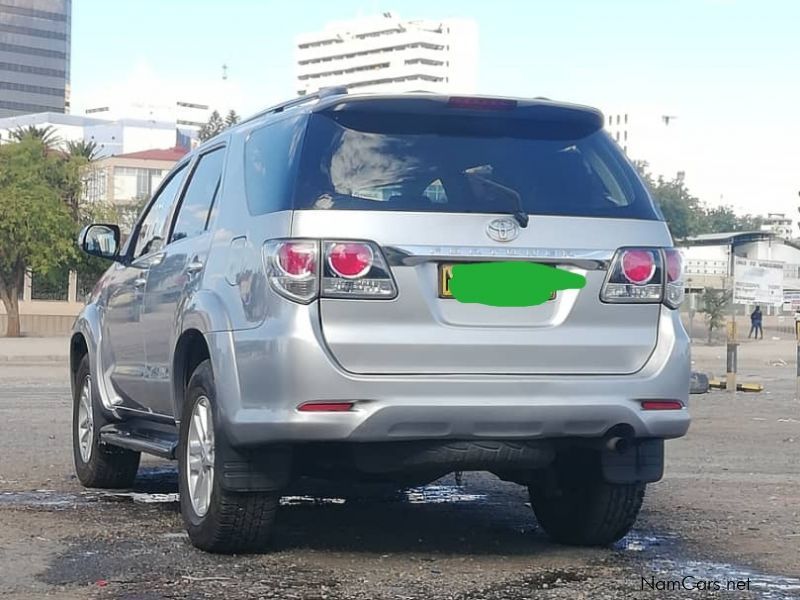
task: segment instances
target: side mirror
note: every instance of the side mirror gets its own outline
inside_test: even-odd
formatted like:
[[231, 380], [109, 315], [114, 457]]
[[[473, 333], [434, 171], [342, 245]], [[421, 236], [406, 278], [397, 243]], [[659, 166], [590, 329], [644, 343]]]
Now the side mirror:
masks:
[[117, 260], [120, 247], [120, 242], [121, 236], [119, 227], [115, 225], [103, 224], [93, 224], [85, 227], [79, 235], [78, 243], [81, 249], [87, 254], [110, 260]]

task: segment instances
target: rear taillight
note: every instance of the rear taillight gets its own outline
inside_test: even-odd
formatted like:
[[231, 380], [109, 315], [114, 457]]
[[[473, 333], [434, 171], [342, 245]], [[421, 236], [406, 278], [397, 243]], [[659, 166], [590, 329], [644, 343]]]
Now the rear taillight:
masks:
[[362, 243], [335, 243], [328, 248], [327, 260], [328, 264], [335, 275], [341, 277], [348, 279], [356, 279], [363, 276], [369, 272], [373, 265], [374, 257], [373, 252], [369, 245]]
[[601, 294], [601, 301], [611, 303], [658, 303], [662, 302], [671, 308], [676, 308], [681, 304], [684, 295], [682, 259], [679, 250], [672, 248], [663, 249], [657, 248], [620, 248], [612, 261]]
[[657, 256], [651, 250], [643, 250], [631, 249], [623, 252], [621, 256], [621, 271], [627, 282], [639, 285], [643, 285], [651, 282], [655, 273], [657, 266]]
[[282, 272], [287, 276], [301, 279], [307, 277], [316, 273], [317, 249], [316, 242], [288, 242], [280, 245], [277, 251], [277, 263]]
[[391, 299], [397, 296], [397, 289], [390, 270], [379, 247], [371, 241], [338, 241], [298, 239], [278, 239], [269, 241], [264, 245], [264, 262], [270, 284], [278, 293], [289, 299], [303, 303], [309, 303], [319, 297], [373, 299]]
[[322, 283], [321, 296], [333, 298], [359, 298], [390, 299], [396, 297], [397, 289], [390, 270], [379, 247], [372, 242], [360, 241], [327, 241], [323, 242], [324, 266], [322, 272]]
[[264, 261], [268, 279], [272, 287], [280, 294], [292, 300], [303, 303], [309, 303], [317, 297], [319, 289], [318, 267], [319, 241], [313, 240], [292, 239], [294, 240], [272, 240], [267, 242], [264, 247]]
[[615, 303], [657, 303], [662, 301], [663, 293], [662, 270], [662, 257], [660, 249], [646, 248], [625, 248], [617, 251], [610, 268], [605, 282], [601, 292], [601, 298], [604, 302]]
[[683, 260], [680, 251], [674, 248], [668, 248], [664, 250], [666, 266], [666, 281], [664, 303], [671, 308], [678, 308], [684, 300], [685, 290], [683, 278]]

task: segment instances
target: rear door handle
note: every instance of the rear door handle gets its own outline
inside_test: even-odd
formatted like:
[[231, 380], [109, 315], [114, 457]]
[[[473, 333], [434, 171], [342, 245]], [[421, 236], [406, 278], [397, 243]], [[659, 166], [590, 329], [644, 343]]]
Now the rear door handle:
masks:
[[200, 272], [204, 268], [204, 264], [200, 259], [195, 258], [187, 265], [186, 269], [189, 274], [195, 274]]

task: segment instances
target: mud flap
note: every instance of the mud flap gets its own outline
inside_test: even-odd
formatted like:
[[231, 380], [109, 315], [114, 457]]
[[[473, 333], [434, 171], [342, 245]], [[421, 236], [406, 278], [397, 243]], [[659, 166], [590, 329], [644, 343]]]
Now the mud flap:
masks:
[[217, 452], [222, 454], [218, 458], [222, 473], [221, 483], [222, 487], [230, 491], [239, 492], [275, 492], [284, 489], [290, 481], [292, 462], [292, 450], [290, 446], [274, 445], [252, 448], [235, 448], [227, 444], [218, 444]]
[[603, 477], [607, 482], [616, 484], [637, 483], [649, 483], [658, 481], [663, 477], [664, 459], [664, 441], [660, 439], [638, 440], [623, 452], [605, 450], [601, 451], [601, 461]]

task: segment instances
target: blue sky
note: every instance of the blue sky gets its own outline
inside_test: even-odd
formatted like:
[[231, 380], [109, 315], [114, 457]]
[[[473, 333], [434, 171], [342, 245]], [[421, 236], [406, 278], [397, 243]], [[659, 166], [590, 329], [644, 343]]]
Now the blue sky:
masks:
[[694, 192], [710, 204], [723, 202], [748, 211], [780, 210], [797, 214], [800, 171], [800, 0], [562, 0], [494, 1], [408, 0], [387, 1], [159, 0], [73, 0], [72, 89], [78, 107], [97, 92], [145, 67], [160, 79], [189, 84], [219, 79], [222, 63], [229, 65], [229, 78], [243, 93], [238, 110], [245, 112], [293, 95], [292, 48], [295, 34], [321, 28], [327, 21], [391, 10], [406, 18], [470, 17], [478, 22], [480, 42], [478, 73], [479, 92], [528, 96], [543, 96], [633, 111], [652, 106], [678, 116], [681, 127], [681, 165]]

